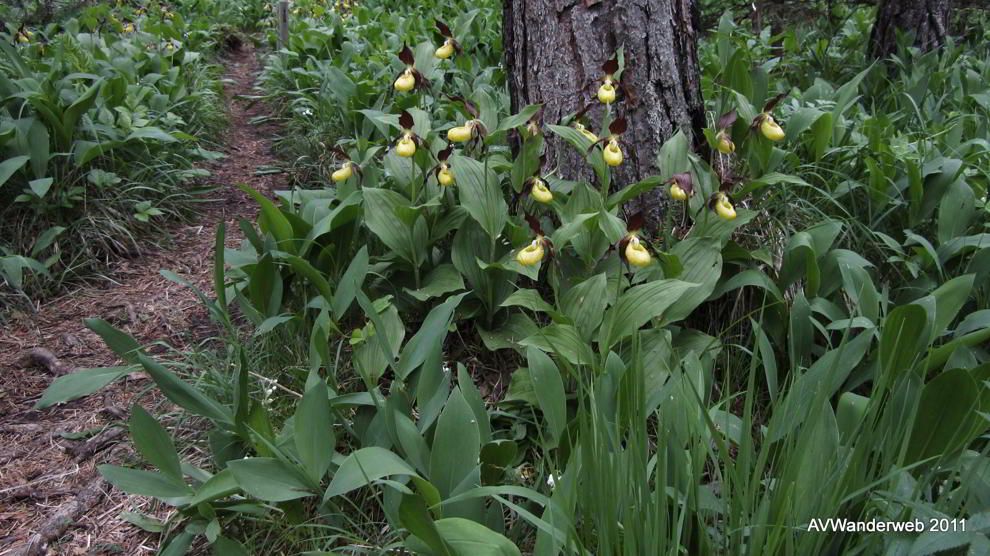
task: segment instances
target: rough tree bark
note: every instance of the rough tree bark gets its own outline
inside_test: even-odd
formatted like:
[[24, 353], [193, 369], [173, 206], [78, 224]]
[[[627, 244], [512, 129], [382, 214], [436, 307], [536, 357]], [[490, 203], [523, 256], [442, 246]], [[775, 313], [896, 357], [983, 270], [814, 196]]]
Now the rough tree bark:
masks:
[[[655, 155], [662, 143], [681, 128], [698, 150], [708, 148], [700, 131], [705, 125], [697, 51], [698, 8], [694, 0], [503, 0], [503, 31], [511, 101], [513, 112], [531, 103], [544, 103], [543, 122], [554, 124], [590, 103], [595, 106], [589, 113], [595, 132], [599, 130], [603, 110], [595, 95], [603, 75], [602, 64], [613, 56], [620, 46], [624, 47], [625, 67], [620, 79], [630, 92], [629, 97], [612, 105], [613, 112], [626, 118], [629, 129], [621, 136], [626, 161], [613, 170], [613, 187], [621, 187], [657, 173]], [[556, 168], [565, 179], [589, 178], [591, 173], [573, 149], [548, 134], [546, 170]], [[648, 221], [657, 222], [659, 202], [649, 202]]]
[[887, 58], [896, 51], [896, 31], [915, 33], [915, 45], [925, 51], [942, 46], [946, 39], [946, 24], [949, 15], [951, 0], [880, 0], [875, 24], [872, 30], [868, 48], [868, 56], [877, 59]]

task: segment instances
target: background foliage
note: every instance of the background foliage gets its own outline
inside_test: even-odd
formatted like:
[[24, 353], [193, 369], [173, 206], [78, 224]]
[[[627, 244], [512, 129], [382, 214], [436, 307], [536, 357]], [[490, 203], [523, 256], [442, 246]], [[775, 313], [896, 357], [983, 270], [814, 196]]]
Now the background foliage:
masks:
[[[699, 47], [711, 144], [718, 144], [718, 115], [734, 111], [739, 118], [724, 129], [736, 151], [701, 160], [678, 133], [660, 148], [657, 176], [635, 184], [613, 183], [600, 147], [568, 121], [539, 123], [535, 106], [510, 115], [500, 59], [499, 6], [493, 2], [348, 5], [298, 2], [287, 48], [267, 55], [257, 97], [270, 103], [285, 132], [277, 141], [293, 186], [272, 200], [244, 187], [259, 202], [258, 220], [238, 223], [246, 238], [237, 249], [224, 249], [225, 230], [217, 232], [214, 293], [200, 296], [223, 331], [224, 348], [169, 362], [151, 357], [129, 337], [99, 319], [87, 322], [130, 366], [85, 371], [57, 380], [39, 406], [87, 394], [140, 366], [167, 398], [209, 430], [194, 448], [177, 446], [155, 417], [135, 407], [129, 425], [143, 463], [101, 470], [115, 486], [177, 508], [167, 523], [133, 520], [163, 532], [163, 551], [182, 554], [199, 535], [218, 553], [353, 553], [399, 547], [425, 554], [878, 553], [986, 552], [990, 485], [987, 448], [990, 237], [987, 228], [989, 69], [986, 43], [969, 28], [943, 50], [924, 54], [904, 45], [892, 60], [868, 64], [862, 53], [874, 16], [865, 5], [813, 3], [833, 15], [815, 26], [778, 20], [756, 31], [734, 10], [718, 16]], [[668, 188], [675, 174], [690, 174], [696, 194], [670, 212], [657, 238], [639, 234], [623, 203], [654, 187]], [[539, 165], [544, 133], [559, 136], [587, 155], [596, 181], [574, 183]], [[809, 533], [813, 518], [856, 520], [921, 521], [929, 528], [921, 534]], [[404, 93], [392, 85], [407, 65], [396, 55], [405, 45], [428, 86]], [[749, 127], [766, 110], [783, 126], [787, 139], [775, 144]], [[630, 266], [620, 254], [631, 233], [650, 249], [649, 265]], [[462, 52], [448, 60], [433, 55], [442, 40], [433, 20], [446, 21]], [[707, 207], [720, 188], [730, 195], [736, 217], [726, 220]], [[621, 105], [584, 124], [598, 137], [607, 137]], [[519, 264], [519, 249], [549, 239], [538, 265]], [[530, 194], [532, 176], [546, 181], [554, 199], [541, 204]], [[473, 125], [474, 140], [448, 145], [449, 129]], [[400, 156], [395, 146], [408, 133], [419, 138], [414, 156]], [[133, 148], [165, 148], [173, 142], [141, 136]], [[439, 184], [441, 163], [454, 173], [454, 185]], [[29, 154], [17, 176], [36, 171]], [[67, 99], [86, 98], [81, 85]]]

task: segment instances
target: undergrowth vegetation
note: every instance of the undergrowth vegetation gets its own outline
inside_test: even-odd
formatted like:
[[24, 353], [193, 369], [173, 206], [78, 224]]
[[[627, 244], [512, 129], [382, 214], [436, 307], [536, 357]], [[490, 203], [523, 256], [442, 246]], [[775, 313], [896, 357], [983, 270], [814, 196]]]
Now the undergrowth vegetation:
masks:
[[0, 36], [0, 286], [4, 308], [26, 308], [73, 280], [87, 278], [110, 258], [139, 252], [141, 243], [167, 219], [184, 218], [206, 190], [196, 179], [209, 175], [196, 164], [223, 156], [210, 149], [227, 123], [215, 55], [239, 44], [242, 29], [252, 30], [257, 20], [246, 1], [233, 9], [220, 2], [200, 2], [188, 7], [151, 3], [140, 7], [99, 4], [77, 10], [72, 16], [35, 26], [15, 25], [13, 16]]
[[[925, 54], [904, 45], [891, 61], [869, 65], [861, 54], [873, 19], [869, 8], [836, 5], [834, 28], [752, 32], [726, 12], [700, 46], [711, 158], [694, 155], [683, 132], [668, 139], [658, 154], [659, 174], [637, 183], [613, 183], [611, 169], [626, 158], [621, 110], [612, 104], [559, 122], [542, 122], [538, 105], [511, 114], [501, 60], [500, 9], [496, 2], [337, 4], [296, 2], [287, 48], [266, 55], [260, 93], [283, 126], [277, 140], [293, 185], [273, 201], [243, 186], [259, 205], [258, 222], [239, 222], [245, 239], [237, 249], [224, 249], [226, 230], [217, 230], [213, 291], [198, 295], [222, 330], [223, 349], [175, 361], [150, 357], [133, 339], [99, 319], [87, 322], [128, 365], [83, 371], [57, 380], [38, 406], [86, 395], [140, 366], [177, 407], [203, 420], [204, 436], [180, 450], [156, 418], [136, 407], [128, 424], [142, 464], [101, 468], [117, 489], [157, 498], [176, 510], [165, 523], [130, 513], [135, 524], [163, 533], [162, 550], [175, 555], [206, 540], [216, 554], [361, 553], [401, 550], [424, 554], [920, 554], [990, 552], [990, 461], [985, 435], [990, 408], [989, 205], [990, 58], [985, 42], [962, 42]], [[584, 154], [595, 180], [570, 182], [540, 161], [548, 137]], [[654, 237], [623, 205], [656, 187], [670, 194], [671, 207]], [[922, 523], [923, 529], [889, 534], [816, 531], [817, 519]], [[160, 137], [141, 137], [131, 146], [125, 134], [115, 149], [168, 148]], [[30, 189], [42, 177], [27, 154], [18, 173]], [[101, 174], [128, 177], [99, 156]], [[175, 136], [163, 115], [146, 123]], [[622, 72], [621, 51], [607, 74]]]

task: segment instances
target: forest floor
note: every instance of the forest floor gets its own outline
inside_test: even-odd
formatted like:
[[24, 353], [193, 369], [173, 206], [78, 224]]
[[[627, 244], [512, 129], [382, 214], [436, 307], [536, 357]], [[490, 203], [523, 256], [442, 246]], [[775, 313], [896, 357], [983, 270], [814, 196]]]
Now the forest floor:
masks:
[[[176, 226], [168, 230], [168, 247], [116, 262], [105, 274], [107, 280], [97, 286], [82, 287], [42, 305], [37, 313], [18, 316], [0, 337], [0, 511], [0, 556], [35, 554], [153, 554], [157, 545], [154, 536], [119, 518], [121, 512], [145, 512], [164, 519], [169, 511], [145, 498], [127, 495], [110, 487], [96, 470], [97, 464], [135, 462], [128, 440], [126, 421], [132, 403], [149, 406], [162, 401], [145, 374], [135, 373], [88, 397], [40, 410], [32, 409], [42, 393], [58, 375], [78, 369], [122, 365], [97, 335], [83, 326], [83, 318], [101, 318], [132, 335], [152, 353], [161, 354], [194, 346], [219, 333], [191, 289], [161, 277], [160, 271], [167, 268], [207, 292], [212, 292], [213, 247], [217, 223], [226, 222], [228, 248], [241, 242], [237, 219], [254, 219], [258, 205], [233, 184], [245, 183], [269, 196], [281, 186], [282, 175], [254, 175], [258, 167], [277, 165], [270, 142], [274, 129], [250, 124], [251, 119], [266, 113], [264, 106], [235, 98], [251, 94], [261, 65], [248, 44], [223, 60], [227, 69], [225, 91], [232, 121], [222, 150], [228, 158], [203, 166], [213, 174], [207, 181], [220, 185], [194, 225]], [[42, 348], [58, 359], [43, 361], [35, 348]]]

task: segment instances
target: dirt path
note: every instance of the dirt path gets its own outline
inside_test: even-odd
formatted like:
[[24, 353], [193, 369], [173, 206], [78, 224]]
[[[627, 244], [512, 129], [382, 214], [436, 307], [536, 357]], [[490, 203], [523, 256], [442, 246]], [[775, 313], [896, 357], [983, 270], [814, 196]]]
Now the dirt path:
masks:
[[[257, 166], [276, 164], [268, 142], [274, 130], [250, 125], [249, 120], [264, 113], [263, 107], [232, 99], [233, 95], [250, 94], [260, 67], [253, 52], [247, 47], [224, 60], [228, 78], [235, 81], [225, 86], [232, 117], [225, 152], [229, 157], [205, 168], [212, 172], [210, 182], [222, 185], [197, 225], [172, 228], [173, 241], [167, 250], [147, 252], [134, 259], [119, 261], [109, 273], [106, 286], [81, 288], [45, 304], [38, 313], [14, 322], [0, 337], [0, 556], [21, 554], [27, 542], [50, 522], [67, 515], [72, 523], [49, 547], [33, 554], [153, 554], [158, 543], [154, 536], [118, 518], [122, 511], [147, 511], [164, 518], [168, 509], [153, 506], [153, 501], [117, 492], [99, 478], [95, 465], [132, 460], [125, 428], [118, 426], [139, 394], [144, 405], [154, 401], [148, 392], [150, 381], [140, 378], [127, 379], [88, 397], [44, 410], [31, 409], [54, 377], [51, 372], [28, 363], [23, 355], [33, 348], [45, 348], [57, 357], [63, 367], [78, 369], [121, 364], [97, 336], [82, 325], [82, 318], [100, 317], [135, 336], [143, 344], [162, 342], [148, 348], [153, 353], [190, 347], [217, 332], [191, 290], [163, 278], [158, 271], [168, 269], [212, 293], [212, 255], [217, 221], [226, 221], [229, 248], [239, 244], [238, 218], [254, 219], [257, 205], [230, 184], [245, 183], [268, 194], [279, 186], [279, 176], [254, 176]], [[86, 440], [71, 440], [75, 434], [98, 431], [99, 451], [79, 454]]]

